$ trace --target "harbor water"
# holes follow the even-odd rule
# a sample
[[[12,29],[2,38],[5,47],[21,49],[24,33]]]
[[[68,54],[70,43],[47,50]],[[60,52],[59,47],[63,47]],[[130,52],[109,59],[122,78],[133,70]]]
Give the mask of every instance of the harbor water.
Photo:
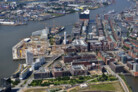
[[[15,71],[18,66],[18,63],[25,63],[22,61],[13,61],[12,58],[12,47],[16,44],[21,40],[26,37],[28,37],[30,36],[32,32],[45,28],[45,26],[53,26],[51,25],[60,26],[65,26],[66,28],[66,32],[69,33],[71,32],[73,24],[78,21],[78,13],[72,13],[74,14],[69,14],[64,16],[52,19],[44,21],[35,22],[33,21],[28,23],[28,25],[18,26],[4,26],[0,25],[0,78],[7,77],[11,76],[14,71]],[[126,0],[115,0],[117,1],[113,4],[105,7],[104,8],[100,8],[95,10],[91,10],[91,19],[95,19],[95,18],[97,14],[101,14],[101,15],[108,12],[109,10],[113,10],[113,8],[116,12],[120,12],[124,10],[125,9],[127,9],[133,5],[133,2]],[[135,78],[131,76],[126,76],[127,81],[128,83],[131,87],[133,91],[134,92],[138,92],[138,86],[137,88],[138,82],[138,78]]]

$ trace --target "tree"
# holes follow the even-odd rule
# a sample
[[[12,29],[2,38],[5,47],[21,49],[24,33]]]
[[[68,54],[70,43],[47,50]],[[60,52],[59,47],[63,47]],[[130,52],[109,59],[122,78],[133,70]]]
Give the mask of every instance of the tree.
[[[83,76],[79,76],[79,80],[84,80],[84,77]]]

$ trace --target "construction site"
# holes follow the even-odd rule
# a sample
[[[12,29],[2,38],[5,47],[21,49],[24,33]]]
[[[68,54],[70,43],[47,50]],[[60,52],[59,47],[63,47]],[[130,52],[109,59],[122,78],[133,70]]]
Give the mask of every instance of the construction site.
[[[63,38],[67,38],[65,37],[60,37],[60,38],[58,37],[57,39],[57,35],[53,35],[55,36],[51,35],[53,36],[51,37],[48,36],[52,33],[49,33],[49,28],[45,27],[47,28],[33,32],[31,37],[22,39],[19,43],[18,43],[12,48],[13,60],[18,60],[25,59],[26,57],[26,51],[28,51],[32,53],[34,58],[41,57],[41,56],[45,57],[49,57],[55,55],[57,55],[59,53],[63,53],[63,47],[64,49],[66,45],[65,45],[66,43]],[[58,39],[63,41],[58,42],[61,43],[63,42],[65,44],[60,44],[56,43],[59,41],[57,41]],[[66,37],[66,32],[64,34]]]
[[[15,45],[12,49],[13,56],[13,60],[24,59],[25,59],[26,51],[27,50],[29,50],[32,54],[33,52],[34,58],[38,56],[43,56],[48,54],[49,53],[49,49],[48,49],[50,45],[49,46],[49,41],[47,39],[48,34],[47,33],[48,30],[46,29],[42,29],[44,30],[40,30],[32,33],[32,36],[29,38],[25,38]]]

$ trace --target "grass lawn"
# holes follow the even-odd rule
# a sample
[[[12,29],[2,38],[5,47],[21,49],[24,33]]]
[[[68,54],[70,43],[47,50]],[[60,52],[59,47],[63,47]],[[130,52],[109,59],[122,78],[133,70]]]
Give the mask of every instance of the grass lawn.
[[[88,87],[84,88],[75,87],[77,88],[75,89],[73,89],[69,92],[77,92],[90,91],[107,91],[120,92],[124,92],[119,82],[115,82],[113,83],[103,83],[99,84],[89,85]]]
[[[108,91],[106,90],[110,91],[115,90],[114,86],[111,84],[99,84],[97,85],[93,85],[88,88],[91,90],[95,90]]]
[[[52,87],[50,88],[46,87],[42,87],[30,88],[26,88],[22,89],[22,91],[20,92],[55,92],[50,90],[61,90],[62,88],[62,86],[55,86],[57,87]]]
[[[42,88],[40,89],[28,89],[23,92],[47,92],[46,89],[47,88]]]

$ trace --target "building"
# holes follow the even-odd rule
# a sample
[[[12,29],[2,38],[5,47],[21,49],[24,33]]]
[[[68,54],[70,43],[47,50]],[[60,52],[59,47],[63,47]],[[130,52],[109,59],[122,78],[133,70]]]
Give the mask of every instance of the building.
[[[134,62],[127,62],[127,66],[128,66],[130,70],[132,70],[133,75],[136,77],[138,76],[138,63],[133,61]]]
[[[133,61],[133,58],[124,52],[119,52],[116,56],[118,60],[125,64],[130,61]]]
[[[117,54],[116,55],[117,59],[120,61],[121,61],[121,57],[124,56],[125,56],[125,52],[123,51],[122,51]]]
[[[70,68],[71,75],[74,76],[83,75],[87,75],[88,73],[88,71],[84,65],[72,65]]]
[[[19,79],[22,80],[26,78],[30,71],[31,66],[27,66],[20,74]]]
[[[129,55],[134,58],[138,58],[138,53],[133,50],[129,50],[128,52],[128,56]]]
[[[138,62],[138,58],[135,58],[134,60],[137,64]]]
[[[72,29],[72,32],[73,36],[80,36],[82,28],[83,23],[84,22],[80,21],[76,23],[75,23]]]
[[[45,63],[45,58],[43,57],[36,59],[34,63],[33,61],[32,67],[32,70],[36,70],[42,65]]]
[[[101,52],[98,52],[98,57],[102,59],[107,66],[109,63],[114,61],[115,60],[112,54],[111,53],[107,53],[103,51],[99,51]]]
[[[50,71],[47,69],[43,67],[40,68],[40,69],[34,72],[34,79],[41,79],[48,78],[52,77],[52,75],[51,71]]]
[[[127,62],[127,66],[128,66],[130,70],[133,70],[133,63],[135,62]]]
[[[64,39],[63,42],[65,46],[67,41],[66,36],[66,32],[64,32]]]
[[[138,72],[138,63],[133,63],[133,70],[134,72]]]
[[[81,55],[73,54],[69,54],[71,55],[63,56],[64,63],[70,63],[74,60],[78,60],[80,59],[87,60],[97,60],[95,55],[91,54],[85,54]]]
[[[27,50],[26,53],[26,64],[28,65],[32,65],[33,63],[33,53],[31,53],[31,52]]]
[[[89,20],[90,14],[90,10],[86,10],[82,12],[79,14],[80,21],[81,20]]]
[[[110,67],[114,72],[119,73],[124,72],[124,66],[120,65],[116,62],[110,62],[109,67],[110,65]]]
[[[2,80],[1,78],[0,85],[0,92],[10,92],[11,91],[11,87],[10,78],[3,78]]]
[[[138,52],[137,54],[138,50],[138,43],[137,45],[138,41],[131,39],[126,39],[128,40],[124,40],[123,43],[125,47],[126,47],[128,51],[128,55],[132,57],[133,58],[138,58]]]
[[[32,70],[36,70],[39,69],[40,65],[41,67],[41,63],[38,61],[37,61],[33,63],[32,66]]]
[[[87,70],[92,70],[101,68],[101,65],[105,64],[102,62],[104,61],[91,60],[75,60],[70,64],[74,66],[75,65],[81,65],[85,66]]]
[[[127,56],[126,55],[122,55],[121,60],[121,62],[125,64],[126,62],[127,64]]]
[[[70,71],[65,68],[58,67],[54,67],[54,70],[53,68],[52,73],[53,77],[59,77],[70,76],[70,74],[71,76]]]
[[[73,40],[72,44],[78,52],[86,52],[87,50],[87,44],[84,39],[77,39]]]
[[[64,53],[67,54],[74,52],[75,54],[77,52],[77,48],[75,46],[71,46],[67,48],[64,48]]]
[[[109,46],[110,47],[107,41],[103,41],[91,40],[93,41],[89,41],[88,44],[88,51],[109,51],[110,50]]]
[[[46,28],[42,30],[40,38],[42,40],[47,40],[48,39],[49,29],[47,26]]]

